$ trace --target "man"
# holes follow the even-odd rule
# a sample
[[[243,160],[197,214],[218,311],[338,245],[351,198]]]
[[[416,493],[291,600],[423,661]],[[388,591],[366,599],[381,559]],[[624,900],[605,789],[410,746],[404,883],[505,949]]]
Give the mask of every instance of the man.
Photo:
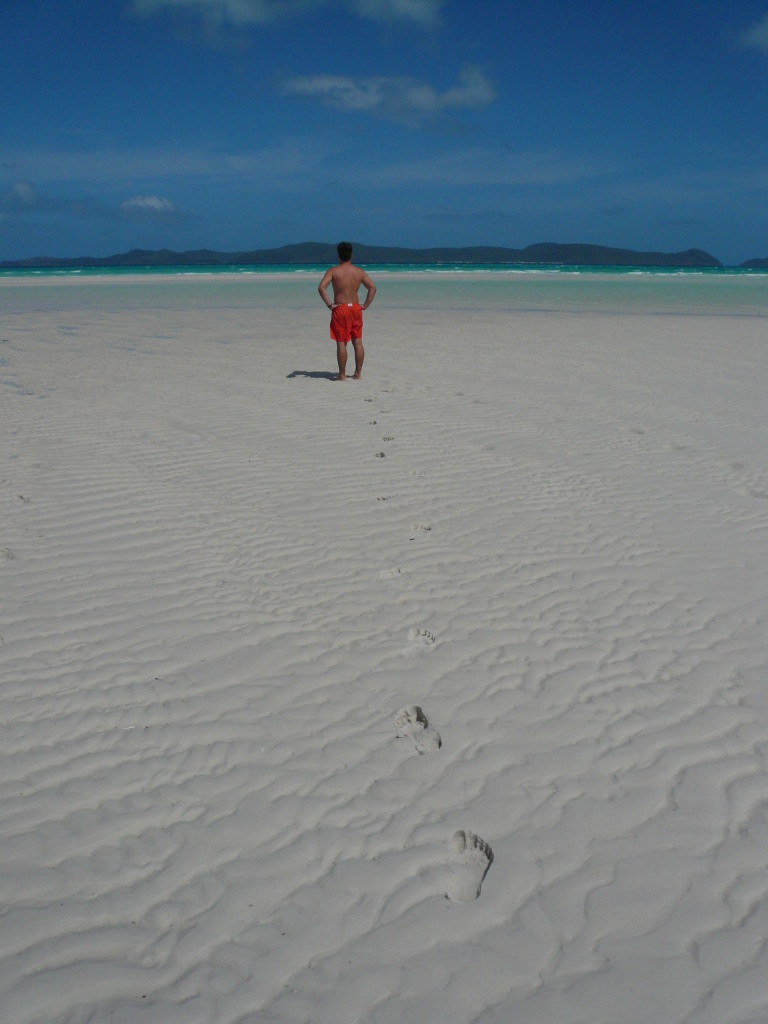
[[[352,245],[348,242],[340,242],[337,247],[339,264],[327,270],[318,287],[318,292],[332,313],[330,325],[330,336],[337,343],[338,380],[346,381],[347,344],[352,341],[355,358],[355,368],[352,379],[360,380],[364,358],[364,350],[362,342],[362,312],[370,306],[377,291],[376,287],[365,271],[351,263]],[[364,304],[360,306],[358,293],[361,286],[366,289],[367,294]],[[326,290],[331,283],[333,287],[333,302],[329,301]]]

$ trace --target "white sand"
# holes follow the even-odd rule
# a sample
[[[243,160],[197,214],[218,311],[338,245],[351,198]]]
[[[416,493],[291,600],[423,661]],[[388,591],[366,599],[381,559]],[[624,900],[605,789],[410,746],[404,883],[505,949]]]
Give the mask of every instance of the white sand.
[[[294,1024],[491,1024],[742,1024],[768,1021],[768,461],[768,344],[764,318],[439,311],[381,292],[365,323],[368,357],[362,383],[328,384],[333,355],[317,297],[255,311],[247,302],[130,308],[105,286],[103,305],[81,302],[70,282],[65,301],[32,313],[19,285],[3,285],[0,354],[2,620],[0,624],[0,1021],[4,1024]]]

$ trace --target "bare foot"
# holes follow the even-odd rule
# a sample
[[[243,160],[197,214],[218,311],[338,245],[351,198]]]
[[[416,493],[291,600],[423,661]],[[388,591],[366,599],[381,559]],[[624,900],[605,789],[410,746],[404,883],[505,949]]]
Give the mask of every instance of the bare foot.
[[[336,381],[346,381],[346,375],[343,375],[339,374],[333,379]]]
[[[352,379],[356,380],[360,380],[361,378],[361,373],[359,372],[355,372]]]

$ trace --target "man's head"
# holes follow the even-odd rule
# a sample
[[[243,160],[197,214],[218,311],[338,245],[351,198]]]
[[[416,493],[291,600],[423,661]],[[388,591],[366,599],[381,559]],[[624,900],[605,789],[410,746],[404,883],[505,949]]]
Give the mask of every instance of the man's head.
[[[351,260],[353,249],[351,242],[343,241],[337,244],[337,251],[340,262],[345,262]]]

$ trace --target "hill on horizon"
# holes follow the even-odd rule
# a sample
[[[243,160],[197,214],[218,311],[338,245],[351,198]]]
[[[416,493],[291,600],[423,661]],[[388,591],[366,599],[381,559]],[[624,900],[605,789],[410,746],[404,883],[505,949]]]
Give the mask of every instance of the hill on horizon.
[[[724,265],[711,254],[697,248],[675,253],[646,252],[588,244],[535,243],[534,244],[522,249],[493,246],[415,248],[371,246],[354,242],[354,260],[367,264],[429,264],[434,263],[479,265],[488,264],[546,264],[555,265],[718,268]],[[119,267],[155,267],[188,266],[335,264],[337,260],[335,243],[304,242],[275,248],[238,252],[222,252],[206,249],[177,252],[169,249],[151,250],[138,249],[105,257],[42,257],[0,262],[0,269]],[[768,265],[768,260],[751,260],[750,265]]]

